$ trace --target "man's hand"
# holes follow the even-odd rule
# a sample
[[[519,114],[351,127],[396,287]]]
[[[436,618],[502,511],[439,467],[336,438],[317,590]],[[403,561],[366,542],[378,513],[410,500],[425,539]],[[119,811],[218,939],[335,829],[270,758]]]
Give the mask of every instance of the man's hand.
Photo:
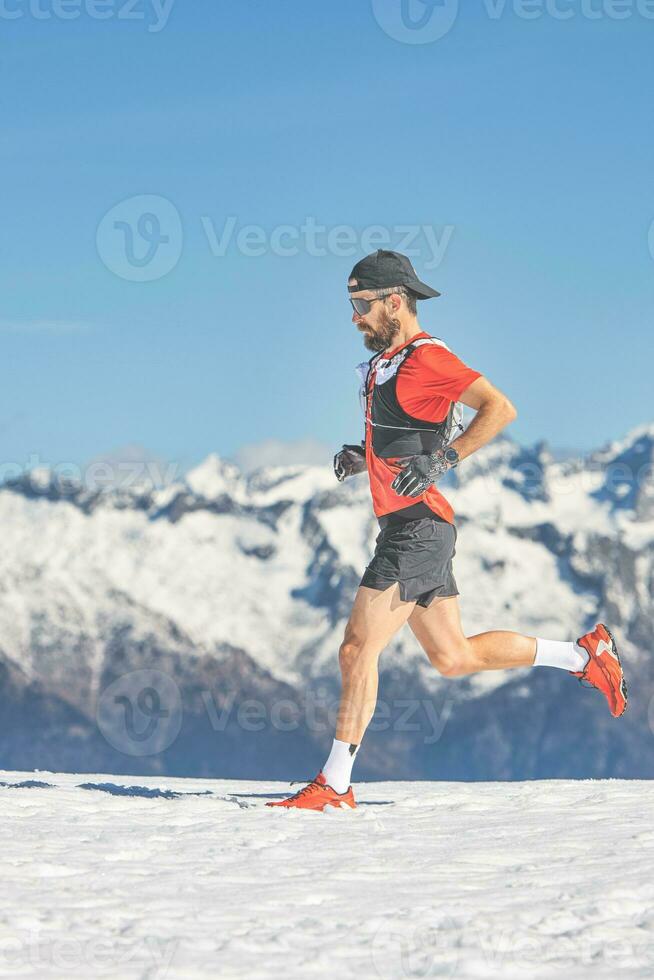
[[[430,455],[426,454],[414,456],[392,482],[391,487],[396,493],[403,496],[418,497],[432,485],[450,468],[444,456],[443,450],[439,450],[435,453]]]
[[[343,445],[342,449],[335,455],[333,463],[335,474],[340,483],[350,476],[366,471],[365,450],[363,443],[356,445]]]

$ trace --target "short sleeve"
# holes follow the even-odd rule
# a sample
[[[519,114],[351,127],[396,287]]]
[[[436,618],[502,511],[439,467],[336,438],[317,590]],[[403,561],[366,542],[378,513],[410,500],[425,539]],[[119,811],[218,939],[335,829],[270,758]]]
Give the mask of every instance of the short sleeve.
[[[441,421],[446,417],[451,403],[458,400],[469,385],[483,375],[467,365],[451,351],[446,348],[430,344],[419,347],[399,370],[396,391],[400,405],[406,412],[414,417],[435,422]]]

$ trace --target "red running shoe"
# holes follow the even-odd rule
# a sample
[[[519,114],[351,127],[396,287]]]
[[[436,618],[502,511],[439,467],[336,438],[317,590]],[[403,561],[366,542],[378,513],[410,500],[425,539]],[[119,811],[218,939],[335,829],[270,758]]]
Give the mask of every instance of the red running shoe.
[[[284,800],[267,802],[265,806],[307,809],[317,811],[323,811],[327,805],[339,808],[355,808],[356,805],[351,785],[344,794],[337,793],[332,787],[327,784],[324,776],[321,771],[315,779],[292,796]]]
[[[627,705],[627,686],[614,637],[605,625],[600,623],[596,626],[595,630],[584,635],[576,642],[589,653],[589,661],[582,672],[569,672],[582,682],[586,681],[605,695],[612,715],[617,718],[625,712]]]

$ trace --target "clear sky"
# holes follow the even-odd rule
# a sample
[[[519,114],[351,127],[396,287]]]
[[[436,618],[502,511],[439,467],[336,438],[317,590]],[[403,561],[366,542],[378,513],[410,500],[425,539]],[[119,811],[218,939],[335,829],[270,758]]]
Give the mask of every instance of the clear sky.
[[[444,295],[421,306],[421,324],[508,393],[520,412],[511,432],[521,441],[590,448],[652,418],[654,264],[647,239],[654,216],[654,5],[628,0],[507,0],[423,2],[419,0],[175,0],[2,0],[1,11],[2,196],[0,337],[3,355],[0,427],[3,460],[82,461],[132,442],[188,466],[213,451],[226,456],[261,440],[315,440],[334,447],[362,436],[353,366],[368,355],[351,321],[345,278],[364,247],[402,247],[410,230],[415,268]]]

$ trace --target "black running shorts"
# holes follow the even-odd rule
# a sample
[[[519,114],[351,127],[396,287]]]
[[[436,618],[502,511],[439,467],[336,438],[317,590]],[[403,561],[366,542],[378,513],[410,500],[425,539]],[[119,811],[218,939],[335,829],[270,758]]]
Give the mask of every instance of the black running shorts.
[[[452,568],[457,532],[455,526],[444,520],[429,517],[390,523],[381,529],[376,539],[375,553],[361,580],[359,585],[383,591],[398,581],[402,601],[417,601],[418,605],[425,607],[436,597],[451,597],[459,594]]]

